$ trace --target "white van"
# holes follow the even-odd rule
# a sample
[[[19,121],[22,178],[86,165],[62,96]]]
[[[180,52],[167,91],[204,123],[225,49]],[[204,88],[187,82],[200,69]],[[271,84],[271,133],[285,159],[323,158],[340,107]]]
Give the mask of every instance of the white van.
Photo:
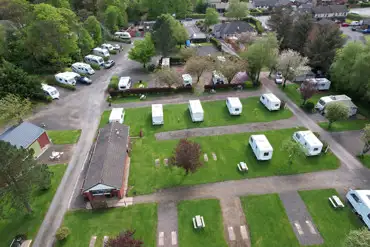
[[[125,39],[131,39],[131,36],[129,32],[115,32],[114,35],[116,38]]]
[[[164,124],[163,108],[162,104],[152,104],[152,124],[155,125],[160,125]]]
[[[102,67],[103,65],[104,67],[104,61],[102,57],[94,55],[86,55],[84,59],[86,63],[90,64],[94,64]]]
[[[310,131],[306,130],[308,131],[298,131],[293,134],[293,138],[296,142],[300,144],[306,155],[307,156],[312,156],[319,155],[321,152],[323,147],[323,143],[317,138],[315,134]]]
[[[71,68],[72,68],[73,71],[77,73],[84,74],[93,75],[95,72],[90,65],[90,64],[83,63],[79,62],[72,64]]]
[[[110,57],[110,54],[108,49],[103,49],[99,47],[93,49],[93,54],[98,55],[96,56],[106,57]]]
[[[370,231],[370,190],[353,190],[351,189],[346,195],[346,197],[349,203],[352,208],[352,211],[357,214],[360,218],[365,224]]]
[[[109,51],[113,51],[114,49],[113,45],[109,44],[103,44],[102,43],[101,48],[106,49]]]
[[[242,105],[238,97],[228,97],[226,100],[226,105],[229,111],[230,115],[240,115],[242,112]]]
[[[124,114],[125,116],[124,108],[113,108],[110,114],[109,121],[109,123],[117,122],[122,124],[124,121]]]
[[[46,95],[51,97],[53,99],[59,99],[59,92],[55,87],[47,85],[47,84],[42,83],[41,86],[42,86],[42,90],[44,91]]]
[[[199,122],[204,121],[204,113],[200,100],[189,100],[189,103],[188,108],[193,122]]]
[[[118,84],[118,88],[121,92],[122,91],[129,89],[131,87],[132,81],[130,77],[121,77]]]
[[[273,150],[273,149],[266,136],[261,134],[262,135],[251,135],[249,139],[249,143],[258,161],[259,160],[269,160],[272,158]]]
[[[74,72],[62,72],[64,73],[59,73],[55,75],[55,77],[56,81],[63,84],[76,85],[76,79],[81,76],[80,75]]]
[[[265,93],[267,94],[262,94],[260,98],[260,102],[270,111],[279,110],[280,108],[281,101],[273,94],[271,93]]]
[[[317,104],[315,105],[315,109],[316,109],[321,112],[325,112],[326,106],[331,103],[334,102],[338,102],[342,103],[348,107],[349,109],[348,115],[349,117],[357,114],[357,106],[352,102],[351,98],[345,95],[332,95],[330,96],[321,97]]]
[[[183,74],[182,76],[183,82],[183,86],[191,86],[192,84],[192,76],[189,74]]]

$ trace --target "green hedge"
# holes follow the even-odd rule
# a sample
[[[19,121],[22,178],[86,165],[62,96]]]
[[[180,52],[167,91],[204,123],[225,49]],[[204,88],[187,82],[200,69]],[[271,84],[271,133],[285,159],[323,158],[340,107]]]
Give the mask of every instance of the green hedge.
[[[111,89],[118,90],[119,77],[117,76],[112,76],[110,82],[108,86],[108,89]]]
[[[93,69],[96,70],[100,70],[101,68],[99,65],[95,64],[90,64]]]
[[[366,7],[370,7],[370,3],[362,3],[361,2],[360,7],[365,8]]]
[[[115,50],[111,50],[108,52],[112,55],[116,55],[117,53],[117,51]]]
[[[217,50],[222,51],[222,46],[220,41],[213,37],[212,38],[211,36],[210,41],[217,49]]]
[[[198,13],[194,13],[192,14],[188,14],[184,17],[187,18],[200,19],[204,19],[206,15],[204,14]]]
[[[360,15],[356,13],[349,13],[347,16],[348,19],[355,21],[359,21],[363,19],[364,18]]]

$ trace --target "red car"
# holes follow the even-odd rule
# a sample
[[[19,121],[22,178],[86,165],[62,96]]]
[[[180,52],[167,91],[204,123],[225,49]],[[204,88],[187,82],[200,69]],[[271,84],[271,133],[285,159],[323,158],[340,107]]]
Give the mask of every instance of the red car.
[[[344,27],[348,27],[350,25],[347,23],[342,23],[341,26]]]

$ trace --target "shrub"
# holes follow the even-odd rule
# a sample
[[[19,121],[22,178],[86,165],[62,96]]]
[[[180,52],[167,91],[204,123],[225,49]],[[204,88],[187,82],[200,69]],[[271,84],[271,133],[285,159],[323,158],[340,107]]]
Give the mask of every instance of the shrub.
[[[282,101],[281,99],[280,110],[284,110],[286,105],[286,103],[283,99]]]
[[[155,64],[149,64],[151,65],[147,66],[147,70],[150,72],[154,72],[155,68],[156,68]]]
[[[109,57],[103,57],[103,59],[105,62],[109,60],[111,58]]]
[[[64,72],[73,72],[72,68],[66,67],[65,69],[64,67]]]
[[[188,14],[184,17],[187,18],[200,19],[204,19],[206,15],[204,14],[195,13],[191,14]]]
[[[307,112],[312,113],[313,109],[314,109],[315,105],[313,102],[309,101],[307,101],[303,106],[304,110]]]
[[[210,40],[211,43],[215,46],[218,51],[222,51],[222,46],[220,41],[213,37],[211,37]]]
[[[209,91],[213,89],[215,90],[222,89],[236,89],[241,86],[244,88],[245,84],[243,83],[234,83],[232,84],[223,84],[209,85],[205,85],[204,88],[205,91]]]
[[[100,70],[101,68],[99,65],[95,64],[90,64],[93,69],[96,70]]]
[[[115,50],[110,50],[109,53],[113,55],[116,55],[117,53],[117,51]]]
[[[360,4],[360,7],[365,8],[366,7],[370,7],[370,3],[366,2],[364,2]]]
[[[248,81],[244,82],[244,87],[247,88],[253,88],[254,86],[253,82],[251,81]]]
[[[164,87],[161,87],[157,88],[133,88],[123,91],[114,90],[113,88],[109,90],[108,91],[111,97],[116,97],[135,96],[145,94],[150,94],[177,93],[192,92],[192,87],[184,87],[172,88]]]
[[[70,229],[67,227],[64,226],[60,227],[57,231],[55,236],[57,240],[61,241],[66,239],[70,233]]]
[[[258,34],[262,34],[264,30],[264,28],[262,26],[261,22],[257,21],[259,22],[256,22],[256,27],[255,25],[256,29],[256,30]]]
[[[360,15],[356,13],[348,13],[347,18],[354,21],[359,21],[363,19],[364,18]]]
[[[170,65],[180,65],[185,64],[185,60],[181,57],[177,56],[172,56],[174,57],[170,57]]]
[[[112,76],[110,82],[108,86],[108,89],[118,90],[119,77],[117,76]]]

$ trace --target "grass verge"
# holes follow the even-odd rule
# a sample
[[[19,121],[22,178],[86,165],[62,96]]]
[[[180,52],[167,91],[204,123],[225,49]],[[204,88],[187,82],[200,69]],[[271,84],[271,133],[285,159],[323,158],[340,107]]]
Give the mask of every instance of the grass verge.
[[[81,134],[81,130],[48,130],[47,133],[53,144],[61,145],[64,144],[72,144],[77,143]]]
[[[359,130],[363,129],[365,126],[365,125],[370,123],[369,120],[359,119],[355,119],[357,120],[349,120],[334,122],[331,127],[332,128],[328,129],[328,122],[322,122],[318,123],[320,127],[321,127],[326,130],[332,132],[344,131]]]
[[[370,155],[364,155],[363,157],[359,157],[359,159],[362,163],[363,165],[370,169]]]
[[[280,86],[281,90],[298,106],[302,106],[301,105],[303,101],[300,94],[299,89],[300,86],[297,84],[287,84],[284,90],[282,87],[283,86]],[[323,91],[315,94],[308,100],[316,104],[320,98],[326,96],[331,95],[331,92],[329,91]]]

